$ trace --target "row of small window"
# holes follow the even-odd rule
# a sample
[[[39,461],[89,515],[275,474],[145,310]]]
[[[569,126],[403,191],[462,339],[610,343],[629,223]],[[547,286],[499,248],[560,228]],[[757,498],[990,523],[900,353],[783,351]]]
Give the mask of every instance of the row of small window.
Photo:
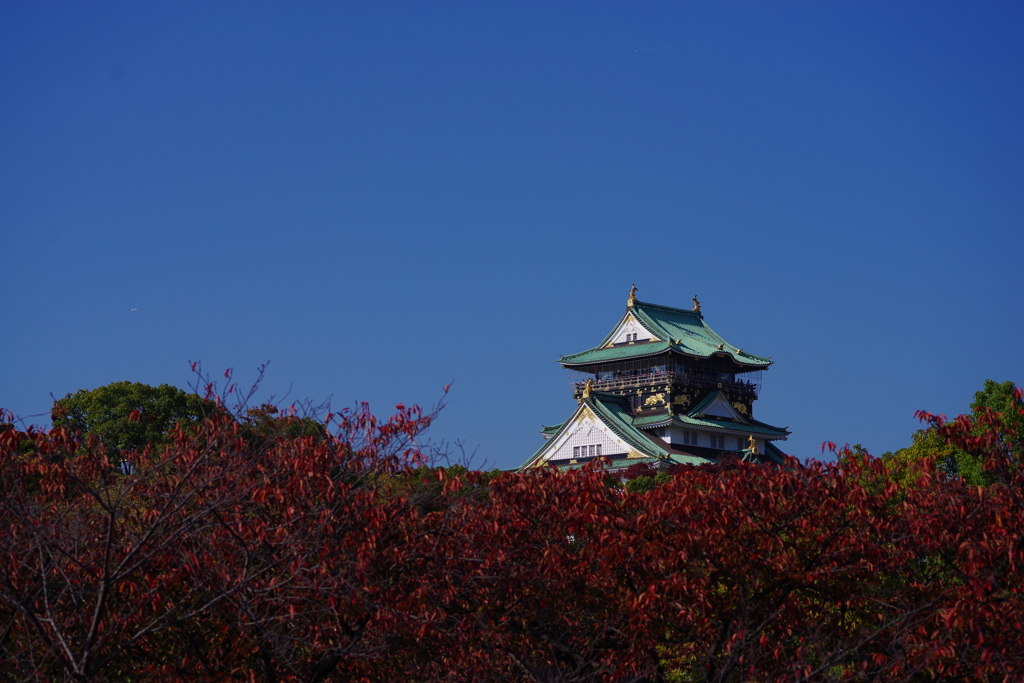
[[[638,333],[627,333],[626,336],[626,342],[630,342],[631,341],[633,342],[638,341]]]
[[[573,458],[588,457],[597,457],[602,455],[602,449],[601,444],[594,444],[587,446],[573,446]]]

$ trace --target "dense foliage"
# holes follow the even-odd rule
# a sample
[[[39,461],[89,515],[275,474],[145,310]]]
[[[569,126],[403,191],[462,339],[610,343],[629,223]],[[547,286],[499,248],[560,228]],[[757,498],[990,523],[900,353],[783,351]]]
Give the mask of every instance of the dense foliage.
[[[901,479],[913,475],[915,468],[907,466],[923,459],[932,459],[940,470],[949,477],[961,479],[970,484],[987,486],[993,479],[993,473],[986,465],[986,449],[976,452],[960,447],[956,440],[950,441],[933,424],[914,433],[912,445],[892,453],[885,453],[881,456]],[[999,424],[994,429],[1001,433],[1024,433],[1024,419],[1015,408],[1015,387],[1012,382],[998,383],[987,379],[983,389],[977,392],[971,405],[971,417],[976,420],[981,419],[988,413],[998,414]],[[1008,453],[1018,463],[1024,462],[1024,454],[1018,450]],[[981,433],[985,428],[976,428],[976,432]]]
[[[1024,677],[1024,567],[1024,476],[1018,464],[1024,445],[1022,391],[1011,387],[1008,400],[951,421],[925,414],[931,436],[981,462],[988,486],[973,485],[930,456],[899,461],[899,473],[886,460],[846,455],[839,463],[762,467],[736,462],[717,468],[678,468],[670,473],[630,472],[625,486],[596,467],[574,472],[489,473],[426,466],[416,444],[433,417],[402,406],[384,422],[364,408],[331,416],[323,433],[272,428],[270,409],[237,420],[220,410],[189,427],[173,426],[163,446],[123,452],[131,467],[114,464],[103,441],[65,429],[0,433],[0,680],[139,681],[859,681],[1018,680]]]
[[[170,442],[169,431],[177,424],[194,424],[217,411],[218,407],[215,402],[166,384],[155,387],[146,384],[123,381],[113,383],[91,390],[80,390],[55,401],[51,412],[53,426],[84,434],[93,434],[101,440],[111,455],[125,451],[142,449],[147,446],[159,446]]]

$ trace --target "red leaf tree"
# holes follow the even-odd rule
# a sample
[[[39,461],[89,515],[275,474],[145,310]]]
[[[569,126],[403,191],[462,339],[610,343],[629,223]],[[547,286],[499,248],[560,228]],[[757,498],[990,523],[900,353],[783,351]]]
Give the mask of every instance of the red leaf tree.
[[[488,473],[425,467],[417,445],[433,416],[402,407],[388,420],[378,420],[365,407],[339,415],[327,431],[290,430],[284,422],[253,437],[251,425],[222,413],[174,434],[162,450],[128,453],[114,466],[99,442],[63,431],[0,431],[0,672],[9,680],[488,681],[834,681],[1015,680],[1024,676],[1022,577],[1024,483],[1019,463],[1021,436],[1003,414],[986,408],[952,422],[925,415],[946,440],[985,462],[995,483],[979,489],[921,459],[913,476],[897,479],[883,462],[864,456],[842,458],[839,464],[771,468],[736,462],[728,468],[682,468],[648,492],[621,492],[596,464],[574,472]],[[1008,409],[1024,410],[1019,390]]]

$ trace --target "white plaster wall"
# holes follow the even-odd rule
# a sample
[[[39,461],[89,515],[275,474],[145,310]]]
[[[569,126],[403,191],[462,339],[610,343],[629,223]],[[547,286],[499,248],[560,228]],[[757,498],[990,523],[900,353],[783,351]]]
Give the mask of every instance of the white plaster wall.
[[[747,436],[725,433],[725,450],[741,450],[746,449],[748,445]],[[685,448],[683,437],[683,432],[688,431],[693,432],[697,430],[687,429],[677,425],[672,425],[669,430],[668,439],[674,445]],[[707,432],[698,432],[698,446],[707,447],[711,447],[711,434]],[[760,452],[764,454],[765,442],[763,439],[757,439],[756,443]]]
[[[671,425],[668,430],[666,437],[666,440],[673,444],[679,445],[683,445],[683,431],[693,431],[691,430],[687,430],[677,425]]]
[[[634,319],[631,317],[626,319],[616,332],[611,343],[615,344],[620,343],[625,343],[629,334],[637,333],[636,341],[643,341],[651,338],[651,334]]]

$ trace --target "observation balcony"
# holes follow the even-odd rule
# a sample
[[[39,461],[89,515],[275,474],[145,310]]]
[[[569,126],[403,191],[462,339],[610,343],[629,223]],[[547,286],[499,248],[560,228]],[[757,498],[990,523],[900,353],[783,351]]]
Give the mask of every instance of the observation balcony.
[[[690,372],[675,370],[642,370],[627,374],[621,374],[608,378],[592,378],[592,388],[597,391],[620,392],[626,390],[658,385],[671,384],[682,387],[690,387],[698,389],[720,389],[732,393],[751,396],[756,399],[760,389],[760,377],[754,381],[746,380],[728,380],[712,374]],[[573,381],[574,396],[581,392],[587,381]]]

